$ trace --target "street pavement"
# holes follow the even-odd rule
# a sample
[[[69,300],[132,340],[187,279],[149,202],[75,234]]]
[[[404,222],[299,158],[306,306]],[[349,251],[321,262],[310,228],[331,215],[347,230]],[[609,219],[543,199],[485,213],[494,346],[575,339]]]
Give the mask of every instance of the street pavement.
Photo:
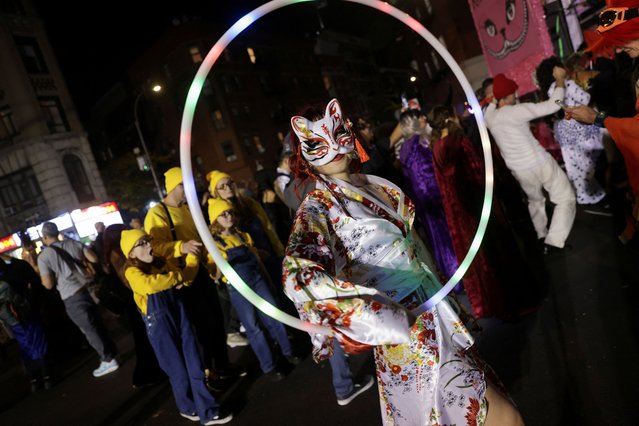
[[[477,344],[481,353],[497,372],[521,411],[527,425],[639,425],[639,371],[637,367],[639,326],[637,319],[639,295],[639,249],[621,245],[612,230],[612,219],[604,215],[587,213],[580,207],[570,240],[573,249],[565,255],[541,258],[535,275],[547,285],[546,296],[539,311],[516,321],[481,320],[483,331],[476,333]],[[195,424],[179,416],[168,383],[142,389],[132,389],[131,374],[134,365],[132,340],[117,319],[110,318],[120,352],[121,369],[97,380],[90,373],[99,364],[96,355],[88,348],[77,350],[58,362],[58,381],[52,389],[31,394],[20,370],[16,344],[9,345],[8,358],[0,368],[0,425],[182,425]],[[332,426],[381,425],[378,396],[375,386],[345,407],[337,406],[332,388],[328,363],[314,364],[309,355],[282,381],[274,382],[259,374],[256,360],[249,347],[230,349],[231,358],[236,362],[249,367],[250,373],[217,398],[237,412],[231,425]],[[351,358],[352,369],[358,378],[374,372],[370,353]],[[301,334],[295,334],[295,340],[306,355],[309,350],[308,338]]]

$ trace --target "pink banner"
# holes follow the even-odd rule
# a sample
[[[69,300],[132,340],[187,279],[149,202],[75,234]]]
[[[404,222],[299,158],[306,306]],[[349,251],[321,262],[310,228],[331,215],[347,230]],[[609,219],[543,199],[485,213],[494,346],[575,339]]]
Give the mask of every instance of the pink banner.
[[[553,48],[545,21],[541,0],[468,0],[471,7],[472,14],[482,47],[491,75],[503,73],[508,77],[516,81],[519,86],[518,93],[521,95],[536,90],[533,77],[536,68],[543,59],[554,54]]]

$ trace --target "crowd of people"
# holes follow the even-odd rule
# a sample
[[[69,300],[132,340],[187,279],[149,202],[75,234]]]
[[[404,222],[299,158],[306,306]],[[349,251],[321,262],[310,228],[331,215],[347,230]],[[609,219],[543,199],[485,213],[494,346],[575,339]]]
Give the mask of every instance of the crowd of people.
[[[346,405],[376,382],[372,374],[354,382],[347,355],[373,351],[383,424],[390,425],[457,424],[518,425],[524,421],[494,372],[475,349],[469,329],[473,319],[495,317],[508,322],[537,311],[543,295],[543,284],[535,279],[535,256],[564,256],[571,248],[569,241],[578,206],[614,217],[621,243],[636,243],[639,191],[639,115],[611,102],[606,87],[616,86],[622,99],[639,97],[639,69],[624,73],[624,59],[595,59],[591,53],[579,52],[563,62],[553,56],[540,63],[535,74],[539,89],[536,102],[517,100],[517,83],[501,74],[485,81],[478,93],[492,141],[495,170],[495,197],[484,242],[453,294],[431,307],[428,301],[455,272],[471,246],[483,205],[485,171],[474,113],[447,105],[403,110],[394,126],[378,126],[361,116],[350,119],[337,100],[307,108],[291,118],[291,131],[285,138],[277,169],[261,178],[258,194],[240,190],[231,174],[214,169],[207,176],[208,187],[203,201],[216,247],[250,289],[267,302],[303,320],[331,328],[332,335],[311,335],[313,360],[329,360],[337,404]],[[100,314],[99,305],[105,305],[127,319],[135,343],[136,363],[131,383],[136,387],[154,385],[168,377],[180,416],[206,425],[228,423],[234,415],[219,403],[211,391],[223,391],[231,382],[247,374],[247,368],[230,362],[228,347],[251,346],[262,373],[279,382],[305,356],[296,346],[289,329],[254,306],[227,281],[210,254],[205,252],[186,201],[180,167],[164,172],[166,197],[130,226],[96,224],[98,236],[91,247],[61,237],[57,226],[49,221],[42,226],[43,249],[37,256],[25,249],[25,261],[3,256],[0,265],[0,319],[18,341],[32,390],[53,386],[47,329],[40,304],[41,289],[57,290],[66,314],[99,356],[96,378],[118,370],[117,348]],[[635,0],[618,0],[619,5],[634,9],[603,11],[599,29],[603,43],[615,45],[633,59],[639,57],[639,3]],[[548,120],[561,155],[551,154],[535,129],[540,120]],[[547,215],[548,199],[553,206],[551,220]]]

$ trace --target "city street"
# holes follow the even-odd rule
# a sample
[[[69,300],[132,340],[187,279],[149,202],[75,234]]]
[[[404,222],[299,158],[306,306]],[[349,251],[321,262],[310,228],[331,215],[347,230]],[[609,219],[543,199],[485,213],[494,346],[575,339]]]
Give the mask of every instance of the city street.
[[[544,258],[545,272],[540,264],[539,277],[547,276],[547,294],[540,310],[516,322],[480,321],[484,331],[476,335],[480,352],[499,374],[529,425],[638,425],[639,370],[635,362],[639,358],[637,308],[639,300],[639,251],[621,244],[612,230],[612,217],[589,213],[579,206],[575,226],[569,239],[573,249],[566,255]],[[53,389],[30,394],[18,361],[17,345],[13,344],[8,348],[8,358],[0,370],[0,425],[183,425],[194,424],[179,416],[167,382],[150,388],[136,389],[131,388],[131,372],[134,364],[131,338],[114,322],[122,367],[117,372],[96,380],[90,373],[98,364],[96,355],[87,348],[67,359],[59,367],[59,379]],[[345,407],[336,405],[328,364],[316,365],[308,356],[281,382],[273,382],[257,372],[257,362],[248,347],[229,350],[235,362],[248,366],[251,372],[218,398],[234,409],[236,416],[230,425],[303,425],[307,426],[344,425],[381,425],[378,397],[374,387]],[[352,368],[357,377],[373,373],[372,356],[368,354],[352,358]],[[296,340],[308,352],[308,339],[303,335],[296,335]]]

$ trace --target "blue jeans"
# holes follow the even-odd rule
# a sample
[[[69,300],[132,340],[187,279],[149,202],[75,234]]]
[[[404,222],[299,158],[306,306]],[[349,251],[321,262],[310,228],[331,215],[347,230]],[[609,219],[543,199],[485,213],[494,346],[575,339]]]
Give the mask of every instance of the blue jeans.
[[[233,305],[241,322],[245,327],[248,340],[259,361],[262,372],[271,372],[275,367],[275,361],[269,345],[262,329],[260,323],[266,328],[269,334],[279,345],[282,352],[285,356],[293,356],[292,347],[283,324],[267,315],[262,312],[254,306],[229,284],[228,291]],[[275,300],[270,291],[266,282],[260,275],[248,284],[258,295],[268,302],[276,306]]]
[[[219,404],[206,388],[204,368],[196,343],[196,339],[187,315],[178,290],[170,289],[149,296],[148,303],[147,315],[143,315],[148,337],[157,357],[160,366],[169,378],[177,406],[180,412],[188,414],[197,413],[203,423],[207,422],[219,413]]]
[[[333,355],[329,360],[332,371],[332,381],[336,396],[339,399],[348,396],[353,390],[353,384],[352,373],[345,353],[338,342],[334,341],[333,346],[334,350]]]

